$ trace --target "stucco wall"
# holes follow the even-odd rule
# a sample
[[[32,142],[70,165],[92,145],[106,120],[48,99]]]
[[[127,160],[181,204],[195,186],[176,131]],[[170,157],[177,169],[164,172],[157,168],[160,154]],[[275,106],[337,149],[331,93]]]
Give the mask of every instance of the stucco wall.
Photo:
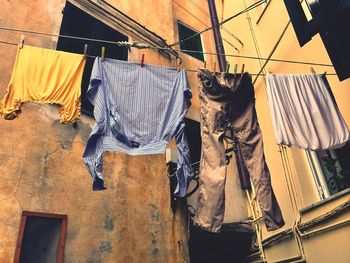
[[[298,219],[299,214],[303,223],[327,212],[350,199],[349,193],[327,203],[305,212],[293,214],[291,199],[295,197],[298,211],[320,201],[304,151],[297,149],[286,149],[289,161],[291,177],[294,183],[295,193],[290,196],[286,182],[286,171],[283,166],[281,153],[275,139],[266,94],[265,77],[259,77],[255,84],[256,108],[264,141],[266,160],[271,172],[272,184],[286,222],[286,226],[277,231],[267,232],[263,225],[263,240],[292,227],[294,220]],[[228,45],[225,45],[226,53],[242,55],[268,57],[289,19],[283,1],[271,0],[264,13],[262,7],[257,8],[230,21],[227,25],[245,44],[238,53]],[[350,227],[343,224],[339,229],[328,231],[303,238],[303,243],[307,262],[350,262],[349,253],[345,253],[349,239]],[[275,52],[272,58],[315,62],[331,64],[323,43],[318,35],[314,36],[312,40],[301,49],[291,24]],[[350,109],[348,101],[350,94],[350,79],[340,82],[336,76],[327,76],[341,112],[348,126],[350,125]],[[272,262],[295,256],[299,253],[294,240],[286,238],[273,244],[265,249],[268,262]],[[269,68],[273,73],[300,73],[311,74],[310,65],[305,65],[275,62],[269,62],[266,68],[267,73]],[[242,0],[233,2],[225,1],[225,18],[242,10],[256,1],[250,0]],[[246,71],[254,74],[258,73],[264,61],[232,58],[228,61],[232,64],[238,63],[240,67],[244,62]],[[335,72],[332,67],[312,66],[317,73]],[[328,221],[325,225],[338,223],[345,219],[349,219],[349,213],[343,213],[343,219],[337,217]],[[329,244],[330,240],[333,240],[331,248]],[[223,36],[228,37],[224,31]],[[216,1],[219,6],[221,1]]]
[[[83,165],[81,157],[89,134],[94,121],[90,117],[82,116],[76,127],[60,124],[58,112],[54,106],[27,103],[22,108],[22,114],[13,121],[0,120],[0,132],[3,136],[0,145],[0,263],[12,262],[14,254],[20,219],[22,210],[68,214],[68,226],[64,262],[188,262],[186,222],[183,209],[180,205],[175,216],[170,209],[169,183],[167,175],[164,155],[131,157],[122,154],[108,153],[104,155],[104,173],[109,190],[101,192],[91,192],[91,178]],[[53,33],[59,32],[65,1],[15,1],[3,1],[0,13],[0,21],[3,26]],[[113,5],[166,39],[170,44],[177,39],[176,19],[186,15],[173,10],[172,1],[147,1],[147,5],[142,1],[109,1]],[[16,46],[0,44],[0,55],[2,59],[0,66],[0,98],[4,95],[11,73],[16,53]],[[169,60],[155,51],[132,49],[129,53],[129,61],[139,61],[142,53],[146,54],[145,63],[160,65],[175,65],[174,60]],[[26,34],[25,44],[55,49],[58,38]],[[189,79],[194,95],[193,107],[188,116],[198,120],[198,104],[195,77],[193,72]],[[20,38],[20,33],[0,31],[0,40],[17,43]],[[195,69],[200,63],[184,56],[184,65]],[[211,37],[207,34],[205,45],[212,47]],[[186,17],[187,23],[192,23],[192,19]]]

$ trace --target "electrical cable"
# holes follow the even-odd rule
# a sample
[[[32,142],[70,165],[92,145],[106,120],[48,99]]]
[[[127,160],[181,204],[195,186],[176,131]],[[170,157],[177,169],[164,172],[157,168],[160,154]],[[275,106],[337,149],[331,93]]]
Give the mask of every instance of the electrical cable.
[[[267,59],[264,64],[261,68],[258,74],[254,80],[253,83],[254,85],[259,76],[265,68],[270,59],[270,61],[272,61],[271,58],[274,53],[282,40],[290,24],[290,19],[289,21],[285,27],[279,38],[275,44]]]
[[[176,1],[172,1],[176,4],[181,8],[184,10],[199,22],[206,27],[209,25],[206,24],[202,21],[196,16],[191,12],[189,11],[183,6]],[[223,37],[223,41],[224,41],[229,45],[234,48],[238,53],[239,51],[240,50],[236,47],[234,45],[224,38]]]
[[[221,24],[223,31],[225,31],[227,33],[237,41],[243,46],[244,46],[244,43],[236,36],[222,25]],[[210,14],[205,10],[201,7],[195,2],[192,0],[189,1],[201,11],[205,14],[210,18]]]
[[[240,15],[249,11],[264,3],[265,3],[266,0],[260,0],[255,3],[251,5],[245,9],[230,17],[226,19],[221,22],[219,22],[217,26],[223,25],[225,23],[231,20],[236,17],[240,16]],[[181,40],[169,45],[169,47],[172,47],[178,45],[187,41],[197,36],[201,35],[201,34],[210,30],[213,29],[213,26],[211,26],[185,39]]]

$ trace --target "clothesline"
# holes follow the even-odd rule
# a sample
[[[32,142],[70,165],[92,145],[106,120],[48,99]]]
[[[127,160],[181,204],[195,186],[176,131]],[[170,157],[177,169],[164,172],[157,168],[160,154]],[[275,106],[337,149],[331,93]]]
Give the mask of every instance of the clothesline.
[[[135,43],[132,42],[119,42],[125,44],[125,46],[136,47],[138,47],[142,45],[138,43],[133,44]],[[0,44],[6,44],[15,46],[19,46],[18,45],[17,43],[13,43],[5,41],[1,41],[0,39]],[[250,73],[250,75],[255,76],[264,76],[267,74]],[[188,72],[198,72],[198,70],[194,69],[184,69]],[[338,75],[335,73],[325,73],[325,75]],[[91,58],[95,58],[98,56],[86,55],[86,56]],[[219,73],[225,73],[223,72],[216,72]],[[315,64],[311,64],[309,65],[313,65]]]
[[[60,37],[65,38],[80,40],[97,42],[109,44],[114,44],[119,46],[140,48],[146,48],[160,50],[168,50],[179,51],[188,53],[210,55],[216,56],[221,55],[231,57],[246,59],[257,60],[261,60],[286,63],[302,64],[307,65],[316,66],[320,66],[333,67],[333,64],[320,63],[304,61],[299,61],[278,59],[270,58],[265,58],[253,56],[238,55],[230,54],[224,54],[212,52],[195,51],[191,50],[177,49],[173,49],[166,47],[158,47],[143,43],[132,42],[118,41],[112,41],[100,39],[79,37],[75,36],[41,32],[28,30],[11,28],[4,27],[0,27],[0,30],[16,32],[48,36]]]

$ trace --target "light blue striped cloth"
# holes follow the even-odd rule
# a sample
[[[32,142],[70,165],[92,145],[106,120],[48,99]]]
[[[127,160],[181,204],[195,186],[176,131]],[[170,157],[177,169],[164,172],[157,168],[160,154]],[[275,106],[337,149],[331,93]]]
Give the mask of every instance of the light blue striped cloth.
[[[179,182],[174,195],[181,197],[185,196],[188,183],[191,179],[193,174],[190,162],[190,157],[188,145],[184,131],[184,117],[191,103],[191,92],[188,85],[185,69],[178,71],[174,68],[161,67],[149,65],[141,66],[137,63],[108,59],[102,63],[100,58],[96,58],[94,63],[89,87],[87,93],[88,98],[94,106],[94,113],[96,124],[89,137],[83,156],[84,163],[93,178],[93,190],[104,190],[102,170],[102,152],[107,151],[117,151],[132,155],[156,154],[164,153],[168,142],[175,136],[178,150],[177,178]]]

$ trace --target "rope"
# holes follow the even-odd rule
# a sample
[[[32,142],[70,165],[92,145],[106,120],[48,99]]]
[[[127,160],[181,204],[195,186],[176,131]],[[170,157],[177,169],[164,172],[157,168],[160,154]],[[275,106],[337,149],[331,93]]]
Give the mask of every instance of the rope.
[[[139,43],[133,42],[127,42],[121,41],[123,42],[114,42],[114,44],[116,44],[120,46],[129,47],[135,47],[141,49],[146,48],[150,45],[146,44]],[[19,44],[10,42],[4,41],[0,41],[0,44],[5,44],[9,45],[18,46],[18,45]],[[197,73],[198,71],[198,69],[184,69],[188,72],[192,72]],[[260,76],[264,76],[267,74],[249,73],[250,75],[255,76],[259,75],[260,78]],[[338,74],[334,73],[325,73],[325,75],[335,76]],[[94,58],[98,57],[97,56],[87,55],[87,57]],[[317,65],[331,66],[333,65],[320,64],[317,64]],[[227,73],[225,72],[215,72],[218,73]],[[212,54],[216,54],[214,53],[209,53]],[[316,65],[316,64],[312,64],[312,65]],[[209,52],[204,52],[207,53]],[[1,27],[0,29],[1,31]],[[232,56],[234,56],[233,54]],[[152,46],[151,47],[152,49]]]

